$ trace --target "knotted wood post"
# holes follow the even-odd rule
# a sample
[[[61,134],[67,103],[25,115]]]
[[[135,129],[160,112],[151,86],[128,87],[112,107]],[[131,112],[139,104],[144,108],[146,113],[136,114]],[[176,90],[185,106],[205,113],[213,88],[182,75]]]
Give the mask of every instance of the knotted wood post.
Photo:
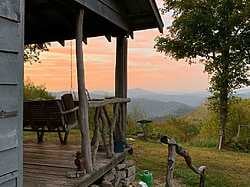
[[[127,52],[128,44],[127,37],[125,36],[119,36],[118,38],[117,36],[116,51],[116,58],[115,87],[115,96],[119,98],[127,98]],[[121,129],[118,128],[118,125],[116,125],[115,130],[115,141],[121,141],[125,143],[126,143],[126,138],[127,118],[127,103],[123,103],[120,105],[122,105],[120,113],[120,120],[118,120],[120,124]]]
[[[84,9],[80,9],[77,17],[76,28],[76,51],[77,71],[78,90],[79,104],[79,124],[81,132],[81,150],[83,154],[85,162],[85,165],[87,173],[89,173],[93,171],[92,161],[91,154],[91,149],[89,131],[88,110],[88,103],[86,93],[84,69],[83,58],[83,50],[82,46],[83,32],[83,27]]]
[[[106,111],[105,107],[102,107],[101,110],[101,118],[104,130],[102,132],[103,140],[103,142],[105,138],[105,143],[103,144],[106,144],[106,150],[107,158],[112,158],[113,156],[113,152],[110,148],[110,142],[108,138],[108,143],[106,143],[106,138],[107,138],[106,136],[105,127],[108,128],[109,128],[110,120],[108,116],[109,115],[104,114],[106,113],[105,109]]]
[[[173,177],[175,158],[175,153],[173,152],[177,152],[176,153],[184,158],[186,163],[188,166],[192,171],[200,176],[200,180],[199,187],[205,187],[205,174],[206,166],[200,166],[199,168],[195,167],[192,163],[192,159],[187,150],[186,150],[176,143],[175,140],[170,138],[166,136],[162,136],[164,137],[161,137],[161,143],[168,144],[168,166],[166,180],[166,187],[173,187]]]
[[[101,123],[100,114],[101,111],[99,107],[98,106],[95,110],[94,121],[93,137],[91,142],[92,156],[92,163],[94,167],[96,163],[96,157],[98,150],[100,138],[100,126],[102,122]]]
[[[167,187],[173,187],[173,176],[174,172],[175,160],[176,147],[175,146],[175,141],[171,141],[173,142],[169,142],[168,149],[167,167],[166,186]]]

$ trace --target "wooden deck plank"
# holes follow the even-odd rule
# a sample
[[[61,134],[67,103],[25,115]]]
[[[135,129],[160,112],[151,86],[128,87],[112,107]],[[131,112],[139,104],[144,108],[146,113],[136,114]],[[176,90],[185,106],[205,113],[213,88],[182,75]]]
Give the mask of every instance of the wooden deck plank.
[[[117,154],[114,158],[110,159],[106,159],[106,153],[102,152],[98,152],[97,157],[97,163],[95,167],[95,171],[78,179],[70,179],[66,177],[68,171],[75,171],[74,159],[74,155],[77,150],[79,150],[80,146],[70,145],[60,145],[24,143],[24,187],[38,187],[45,186],[43,187],[70,186],[79,186],[86,187],[93,183],[114,167],[119,163],[125,159],[125,153],[121,154]]]
[[[24,165],[25,172],[31,172],[35,174],[35,173],[39,174],[39,173],[53,175],[63,176],[65,177],[67,172],[69,171],[68,168],[58,168],[58,167],[56,168],[52,167],[48,170],[49,169],[45,166]]]
[[[56,174],[52,175],[48,174],[40,173],[39,174],[31,172],[33,171],[33,170],[29,172],[26,171],[24,174],[24,178],[25,176],[29,177],[36,178],[40,180],[45,179],[43,180],[47,180],[51,182],[51,181],[55,182],[59,184],[66,184],[67,182],[66,177],[64,176],[60,176]]]
[[[75,156],[73,154],[68,156],[63,155],[63,152],[61,155],[57,154],[59,155],[48,154],[34,153],[30,152],[32,153],[24,153],[24,157],[26,157],[26,160],[33,159],[47,160],[58,161],[62,162],[63,161],[71,161],[73,162],[75,158]]]
[[[58,160],[60,157],[60,160],[63,160],[68,161],[69,159],[73,161],[75,157],[74,156],[68,157],[64,155],[55,155],[49,154],[51,155],[46,155],[39,153],[34,153],[30,152],[28,153],[24,153],[24,157],[31,159],[33,158],[34,159],[49,159]]]
[[[72,165],[70,164],[65,163],[51,162],[45,162],[47,161],[42,162],[38,160],[30,160],[30,162],[28,162],[24,161],[24,164],[31,164],[40,166],[44,166],[48,167],[48,169],[51,167],[59,168],[62,167],[70,169],[70,170],[73,169]]]
[[[45,178],[34,176],[30,176],[24,175],[24,186],[27,187],[27,186],[30,187],[48,187],[65,186],[71,186],[66,182],[58,181],[54,179]]]

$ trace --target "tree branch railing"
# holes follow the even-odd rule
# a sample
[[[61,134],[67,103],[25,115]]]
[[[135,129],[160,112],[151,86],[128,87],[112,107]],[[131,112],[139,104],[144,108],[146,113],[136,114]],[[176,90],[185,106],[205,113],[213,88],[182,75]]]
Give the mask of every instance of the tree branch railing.
[[[113,98],[111,99],[106,99],[102,101],[89,101],[89,107],[95,108],[94,121],[93,136],[91,141],[92,161],[93,165],[95,165],[96,161],[96,157],[100,143],[100,139],[102,142],[103,146],[106,153],[106,157],[108,158],[112,158],[115,154],[114,149],[115,151],[114,144],[114,140],[119,140],[123,138],[121,135],[123,134],[122,130],[123,130],[122,124],[124,119],[122,117],[122,108],[131,100],[126,98],[125,99],[121,98]],[[107,106],[112,106],[112,112],[108,112]],[[118,128],[118,133],[117,131]]]
[[[166,186],[167,187],[173,187],[173,177],[175,162],[175,155],[176,153],[185,159],[185,161],[188,167],[195,173],[200,177],[199,187],[205,187],[205,174],[206,166],[201,166],[198,168],[192,164],[192,159],[187,150],[177,144],[175,140],[166,136],[162,136],[160,142],[168,145],[168,158],[167,163],[168,161],[167,167]]]

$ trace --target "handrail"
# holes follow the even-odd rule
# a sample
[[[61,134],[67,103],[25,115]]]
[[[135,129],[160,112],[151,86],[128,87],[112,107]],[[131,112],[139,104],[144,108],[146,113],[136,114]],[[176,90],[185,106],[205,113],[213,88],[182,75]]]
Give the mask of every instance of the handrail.
[[[184,158],[186,163],[188,166],[192,171],[200,176],[200,180],[199,187],[205,187],[205,174],[206,166],[201,166],[198,168],[192,164],[192,159],[187,150],[177,144],[175,140],[167,136],[162,136],[160,142],[168,145],[168,165],[166,181],[166,187],[173,187],[173,175],[175,160],[175,153],[176,153]]]

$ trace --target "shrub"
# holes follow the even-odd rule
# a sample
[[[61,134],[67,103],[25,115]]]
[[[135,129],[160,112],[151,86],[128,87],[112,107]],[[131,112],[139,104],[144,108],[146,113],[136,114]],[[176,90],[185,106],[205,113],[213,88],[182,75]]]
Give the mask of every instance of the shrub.
[[[41,100],[54,99],[54,97],[49,93],[44,85],[36,85],[32,82],[31,81],[27,81],[24,85],[24,100]]]
[[[149,134],[148,135],[150,139],[158,140],[163,135],[167,135],[173,138],[180,143],[188,143],[194,146],[203,147],[216,147],[218,143],[219,131],[219,124],[218,115],[214,112],[208,109],[209,104],[207,103],[197,108],[197,110],[185,116],[177,118],[170,118],[163,122],[154,122],[147,126]],[[231,101],[230,105],[229,110],[228,122],[226,130],[226,139],[227,145],[235,150],[237,150],[249,152],[250,150],[250,99],[240,99],[238,98]],[[130,116],[129,120],[128,129],[128,134],[131,135],[131,134],[135,135],[140,130],[136,124],[136,121]],[[241,136],[237,137],[238,127],[240,125],[248,125],[249,127],[241,128],[240,135]],[[137,116],[138,112],[133,116],[133,117]]]
[[[147,125],[146,130],[148,133],[148,138],[150,139],[159,140],[162,135],[167,135],[173,138],[177,141],[182,142],[186,142],[190,141],[195,135],[196,137],[199,132],[199,130],[196,125],[191,124],[186,121],[182,119],[175,118],[171,118],[162,123],[158,122],[154,122],[150,124]],[[129,135],[136,135],[138,131],[139,132],[143,130],[136,125],[136,122],[130,118],[129,117],[128,124],[128,131],[127,131]]]
[[[248,99],[241,99],[237,98],[230,106],[229,111],[229,119],[226,131],[227,133],[227,140],[229,147],[230,147],[237,150],[247,151],[247,153],[250,149],[250,141],[249,143],[250,137],[250,123],[249,125],[250,119],[250,100]],[[239,136],[237,136],[238,132],[238,128],[240,124],[246,126],[241,128]]]

